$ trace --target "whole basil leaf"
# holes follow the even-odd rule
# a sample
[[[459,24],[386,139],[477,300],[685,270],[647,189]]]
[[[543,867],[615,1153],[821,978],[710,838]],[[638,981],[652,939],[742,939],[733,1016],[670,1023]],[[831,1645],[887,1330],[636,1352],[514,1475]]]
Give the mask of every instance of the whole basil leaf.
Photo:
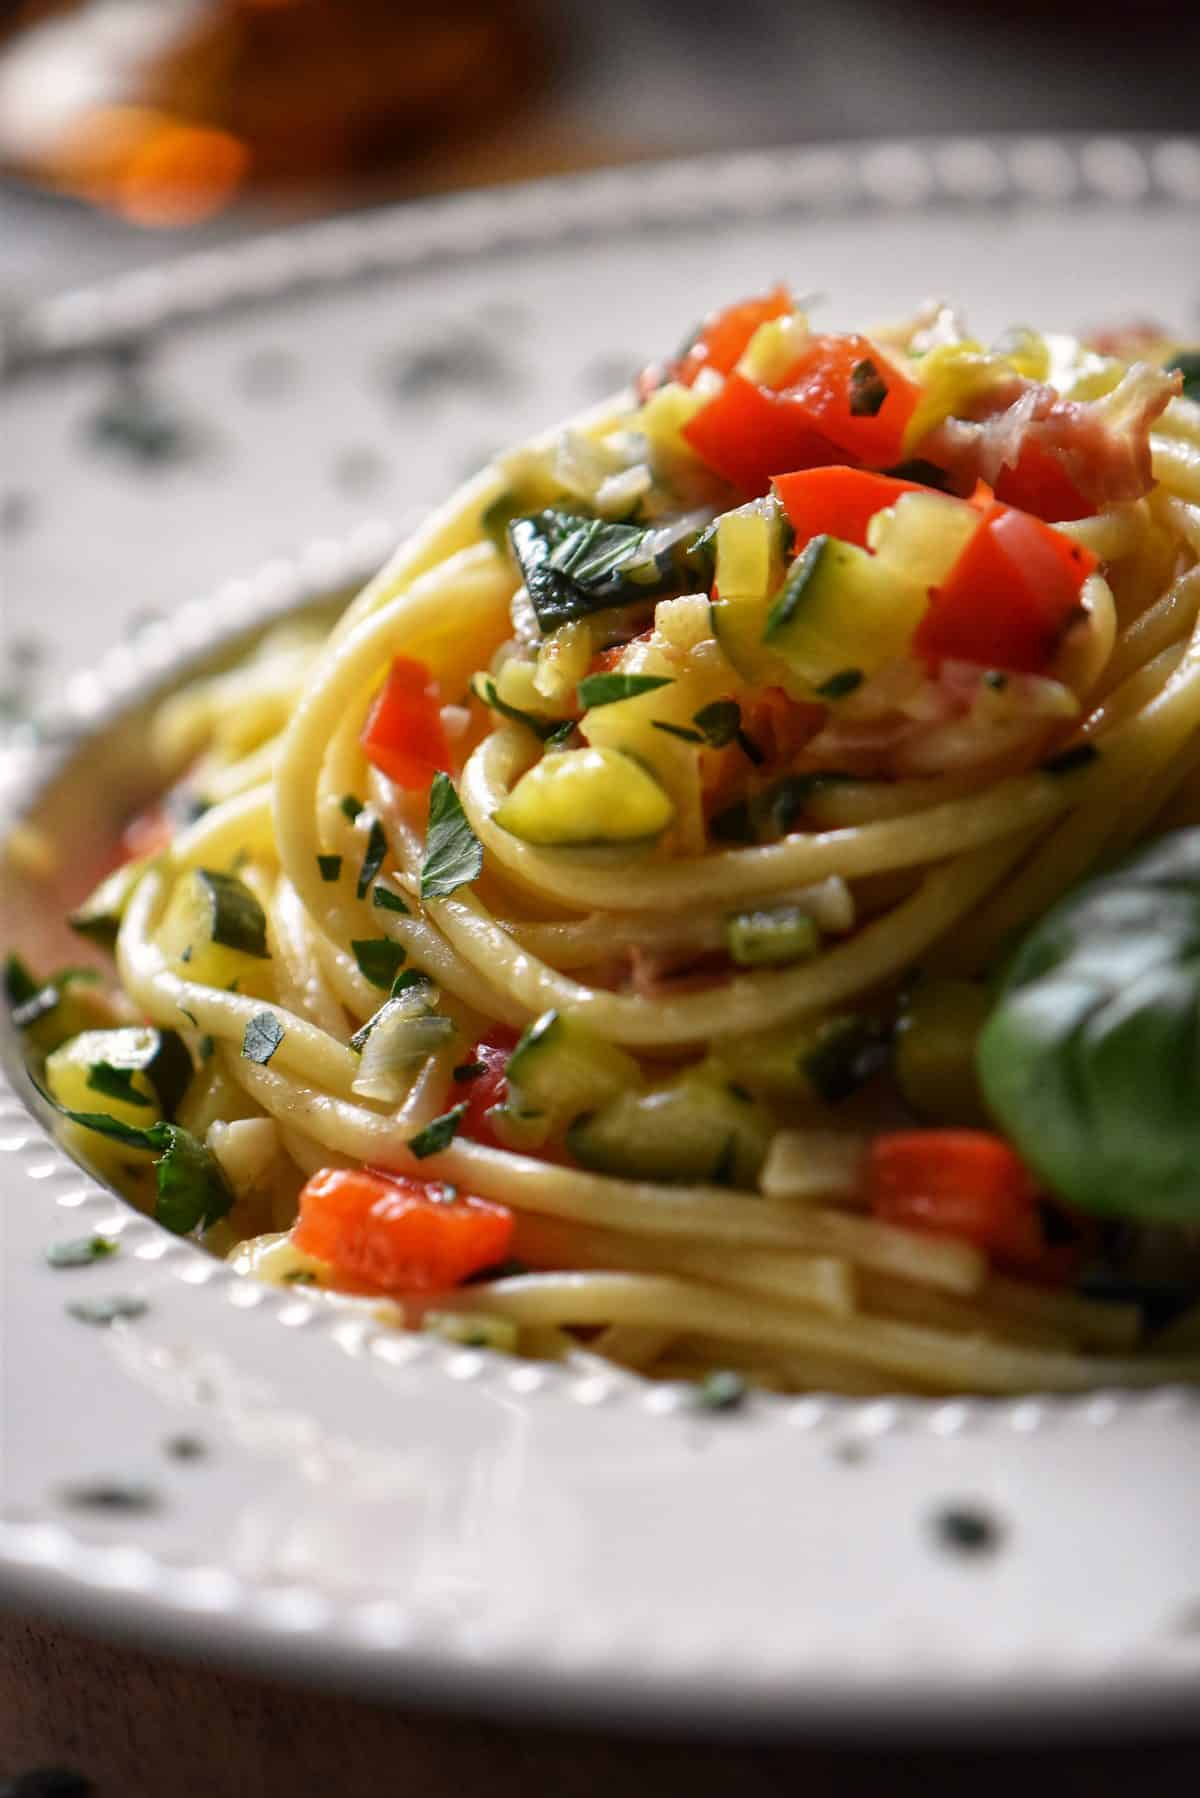
[[[1200,829],[1170,835],[1114,872],[1077,888],[1054,907],[1026,938],[1005,970],[998,1001],[980,1037],[978,1064],[986,1105],[1029,1164],[1053,1192],[1084,1210],[1146,1222],[1200,1222]]]
[[[543,636],[569,622],[608,608],[658,596],[677,587],[689,565],[689,551],[682,540],[659,552],[660,530],[585,516],[551,507],[541,512],[513,519],[508,526],[509,540]]]

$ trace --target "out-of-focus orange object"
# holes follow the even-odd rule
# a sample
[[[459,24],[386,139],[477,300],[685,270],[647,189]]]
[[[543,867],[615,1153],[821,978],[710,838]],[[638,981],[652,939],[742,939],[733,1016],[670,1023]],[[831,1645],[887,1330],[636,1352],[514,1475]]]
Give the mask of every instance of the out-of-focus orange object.
[[[469,134],[538,84],[538,38],[522,0],[457,0],[453,9],[418,0],[175,0],[35,0],[20,7],[0,40],[0,163],[39,183],[115,210],[142,226],[182,226],[218,211],[243,189],[315,188],[324,194],[405,160],[415,164],[441,142]]]

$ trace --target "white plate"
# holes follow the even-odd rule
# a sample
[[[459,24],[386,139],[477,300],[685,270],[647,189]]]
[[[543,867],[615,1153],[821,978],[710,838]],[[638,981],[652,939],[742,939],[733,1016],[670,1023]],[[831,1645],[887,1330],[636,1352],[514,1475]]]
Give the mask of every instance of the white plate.
[[[1200,1402],[1182,1391],[1008,1403],[756,1399],[734,1415],[702,1416],[680,1389],[574,1375],[366,1327],[303,1296],[249,1284],[138,1216],[62,1158],[13,1090],[0,1088],[5,1289],[0,1595],[140,1637],[366,1690],[722,1725],[962,1728],[1000,1720],[1099,1728],[1189,1715],[1200,1667]],[[87,744],[64,788],[53,771],[80,731],[96,730],[224,632],[333,587],[371,565],[390,531],[350,532],[369,499],[395,523],[445,491],[482,454],[574,409],[713,303],[780,277],[828,293],[835,325],[906,311],[931,291],[961,300],[984,334],[1025,318],[1055,328],[1149,313],[1186,330],[1200,325],[1200,143],[1037,140],[814,150],[657,167],[440,202],[262,241],[45,305],[14,332],[7,432],[22,448],[3,506],[9,622],[18,677],[42,660],[42,696],[57,702],[59,743],[40,747],[18,726],[6,765],[10,801],[104,825],[115,810],[107,736]],[[86,1270],[51,1271],[45,1245],[93,1229],[120,1236],[119,1256]],[[316,533],[326,540],[199,605],[175,603]],[[67,1305],[120,1293],[146,1308],[111,1328],[87,1327]],[[950,1548],[938,1523],[948,1508],[982,1516],[993,1533],[983,1548]],[[132,394],[113,346],[150,330],[145,387]],[[113,643],[148,606],[169,617]]]

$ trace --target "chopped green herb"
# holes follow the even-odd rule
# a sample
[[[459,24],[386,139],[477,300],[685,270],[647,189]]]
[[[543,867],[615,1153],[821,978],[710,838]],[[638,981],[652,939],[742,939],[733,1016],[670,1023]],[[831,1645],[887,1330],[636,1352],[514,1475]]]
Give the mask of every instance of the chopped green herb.
[[[193,957],[194,951],[193,945],[187,944],[180,954],[180,961],[185,965],[190,963]]]
[[[1001,692],[1008,687],[1008,676],[1004,671],[992,669],[985,672],[983,676],[983,684],[992,691]]]
[[[260,1065],[267,1065],[283,1040],[286,1033],[284,1027],[272,1012],[264,1010],[253,1015],[246,1025],[241,1052],[243,1057]]]
[[[310,1269],[294,1269],[287,1272],[283,1275],[284,1282],[295,1285],[317,1285],[317,1275]]]
[[[488,1283],[499,1280],[524,1276],[530,1271],[526,1263],[516,1259],[507,1259],[498,1263],[493,1264],[467,1276],[463,1283],[465,1285]]]
[[[423,1159],[441,1152],[448,1147],[456,1134],[467,1108],[465,1101],[433,1120],[407,1143],[415,1158]]]
[[[1180,371],[1183,376],[1183,396],[1194,403],[1200,404],[1200,351],[1191,350],[1179,353],[1164,365],[1167,371]]]
[[[455,1082],[461,1084],[473,1081],[487,1072],[487,1064],[475,1061],[460,1064],[452,1070],[452,1077]]]
[[[483,677],[474,689],[480,700],[499,715],[528,729],[541,741],[546,742],[565,728],[569,730],[574,728],[573,721],[543,718],[533,713],[514,706],[500,698],[494,681],[489,677]]]
[[[660,551],[661,532],[656,528],[586,517],[563,509],[550,508],[528,516],[514,518],[509,525],[509,540],[543,636],[568,622],[614,606],[652,598],[679,585],[693,561],[692,546],[677,542]]]
[[[816,1043],[801,1060],[802,1071],[818,1096],[827,1104],[841,1103],[888,1065],[892,1051],[890,1036],[877,1020],[852,1015],[827,1019],[819,1028]]]
[[[746,844],[774,841],[791,833],[797,826],[813,794],[828,786],[858,780],[858,776],[832,771],[822,771],[783,777],[764,790],[735,802],[712,817],[709,828],[715,840]]]
[[[998,1547],[1001,1534],[999,1527],[987,1513],[974,1506],[952,1505],[941,1509],[932,1520],[935,1534],[942,1546],[955,1552],[974,1555],[992,1552]]]
[[[4,983],[5,996],[11,1008],[18,1007],[34,997],[39,992],[39,984],[21,957],[10,952],[5,960]]]
[[[726,1139],[712,1171],[711,1179],[716,1186],[733,1186],[736,1180],[738,1164],[738,1140],[736,1134],[730,1133]]]
[[[352,940],[351,948],[360,971],[370,983],[385,991],[389,989],[406,958],[406,952],[403,947],[386,938]]]
[[[1096,745],[1090,742],[1085,742],[1069,747],[1041,764],[1041,772],[1056,776],[1061,776],[1091,763],[1099,758],[1100,752]]]
[[[725,923],[726,943],[731,960],[738,966],[784,965],[809,958],[818,952],[821,944],[820,931],[811,916],[800,907],[786,904],[748,909],[731,915]]]
[[[565,720],[546,736],[545,743],[547,749],[560,748],[568,742],[576,730],[576,722],[572,720]]]
[[[327,883],[336,882],[340,876],[343,860],[342,856],[338,854],[318,854],[317,861],[321,879]]]
[[[836,673],[816,687],[817,695],[829,700],[838,700],[847,696],[857,690],[863,684],[864,676],[862,670],[850,668]]]
[[[397,975],[393,981],[390,992],[390,997],[395,997],[405,991],[418,986],[427,986],[432,987],[433,983],[430,975],[415,969],[409,969]]]
[[[741,714],[739,705],[733,699],[716,700],[702,708],[694,715],[693,722],[701,732],[708,746],[717,749],[723,748],[737,738],[741,728]]]
[[[580,707],[586,710],[632,698],[657,690],[672,683],[670,677],[609,672],[586,676],[578,683],[577,694]]]
[[[154,1151],[157,1192],[155,1219],[176,1234],[188,1234],[201,1224],[206,1228],[230,1211],[235,1197],[217,1160],[208,1148],[179,1125],[162,1121],[145,1128],[127,1125],[105,1113],[78,1112],[61,1107],[39,1087],[42,1096],[62,1117],[130,1147]]]
[[[431,786],[425,853],[420,876],[420,891],[422,899],[446,897],[478,877],[483,865],[483,847],[467,820],[453,782],[446,773],[438,771]]]
[[[379,872],[387,853],[387,841],[382,822],[377,818],[372,821],[368,835],[366,848],[356,887],[356,898],[363,899]]]
[[[801,604],[808,584],[814,573],[830,537],[823,532],[811,539],[800,556],[793,562],[771,606],[764,634],[764,641],[770,641],[788,628]]]
[[[877,416],[886,400],[889,390],[888,386],[875,362],[868,358],[859,362],[852,368],[849,380],[849,411],[852,416],[871,417]]]
[[[131,1320],[145,1314],[149,1308],[145,1300],[128,1295],[111,1295],[105,1298],[78,1300],[67,1305],[67,1312],[79,1321],[98,1327],[106,1327],[120,1320]]]
[[[731,1370],[713,1370],[697,1383],[695,1390],[695,1402],[701,1409],[717,1412],[725,1412],[737,1409],[744,1403],[748,1395],[748,1389],[744,1380],[739,1374]]]
[[[945,470],[924,459],[916,458],[888,468],[884,473],[893,478],[910,481],[937,491],[948,492],[952,490],[952,479]]]
[[[398,914],[408,915],[409,909],[404,900],[390,889],[377,883],[372,892],[372,903],[376,908],[386,910]]]
[[[215,1038],[210,1034],[206,1034],[201,1037],[198,1047],[201,1060],[208,1061],[215,1052]]]
[[[98,1234],[94,1234],[60,1241],[48,1246],[45,1252],[46,1262],[57,1270],[87,1266],[117,1254],[119,1246],[114,1239]]]
[[[346,793],[340,801],[340,809],[349,822],[354,823],[363,809],[363,802],[354,795]]]
[[[197,1018],[191,1010],[183,1005],[179,1005],[178,1009],[182,1016],[195,1028],[199,1028],[199,1023]]]
[[[109,1097],[143,1108],[152,1107],[154,1101],[133,1087],[134,1068],[127,1066],[116,1066],[104,1060],[95,1063],[89,1068],[86,1081],[87,1087]]]

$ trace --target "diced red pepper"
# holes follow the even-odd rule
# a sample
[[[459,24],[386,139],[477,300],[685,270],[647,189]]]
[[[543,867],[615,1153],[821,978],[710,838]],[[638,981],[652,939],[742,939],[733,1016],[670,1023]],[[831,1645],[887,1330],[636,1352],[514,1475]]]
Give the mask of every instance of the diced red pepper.
[[[1043,1199],[1033,1178],[1010,1146],[999,1137],[984,1131],[944,1129],[890,1133],[876,1138],[868,1151],[867,1186],[871,1211],[877,1219],[914,1230],[961,1238],[982,1250],[997,1266],[1048,1284],[1070,1278],[1086,1246],[1087,1236],[1061,1208]]]
[[[464,1058],[463,1067],[479,1066],[484,1070],[457,1084],[455,1097],[467,1104],[458,1133],[464,1137],[492,1146],[500,1146],[500,1141],[487,1115],[492,1108],[505,1105],[508,1094],[506,1072],[507,1062],[518,1040],[517,1033],[497,1026],[477,1043]]]
[[[508,1207],[442,1185],[382,1170],[322,1169],[309,1180],[301,1193],[299,1217],[291,1233],[296,1248],[331,1264],[335,1273],[362,1289],[390,1292],[441,1290],[457,1285],[469,1275],[504,1259],[511,1240],[514,1217]]]
[[[1067,626],[1078,612],[1082,585],[1097,564],[1097,557],[1040,520],[996,502],[941,586],[932,590],[930,604],[913,638],[914,652],[936,667],[949,658],[1000,669],[1036,674],[1045,672]]]
[[[676,364],[673,378],[689,387],[703,368],[710,368],[727,375],[741,358],[760,325],[794,310],[792,296],[787,286],[780,284],[765,295],[748,299],[709,315],[694,342]]]
[[[866,548],[868,522],[879,511],[891,506],[907,491],[927,491],[921,484],[842,465],[836,465],[777,475],[772,483],[794,529],[797,554],[815,535],[825,534]]]
[[[744,493],[756,497],[766,494],[773,476],[781,471],[807,468],[843,459],[830,441],[816,430],[806,410],[789,396],[763,388],[734,372],[727,377],[721,390],[682,429],[682,435],[708,466]]]
[[[857,334],[836,334],[815,338],[783,384],[789,400],[803,410],[813,427],[842,452],[840,456],[875,467],[886,467],[900,460],[905,431],[920,398],[920,387],[894,366],[870,340]],[[868,395],[879,382],[887,392],[877,409]]]
[[[995,485],[996,498],[1048,522],[1067,522],[1095,515],[1097,509],[1072,482],[1059,461],[1031,438],[1023,446],[1016,464],[1001,470]]]
[[[393,660],[387,680],[372,704],[359,741],[368,760],[404,790],[419,791],[429,787],[436,771],[451,772],[449,748],[442,721],[440,691],[426,664],[400,655]]]

